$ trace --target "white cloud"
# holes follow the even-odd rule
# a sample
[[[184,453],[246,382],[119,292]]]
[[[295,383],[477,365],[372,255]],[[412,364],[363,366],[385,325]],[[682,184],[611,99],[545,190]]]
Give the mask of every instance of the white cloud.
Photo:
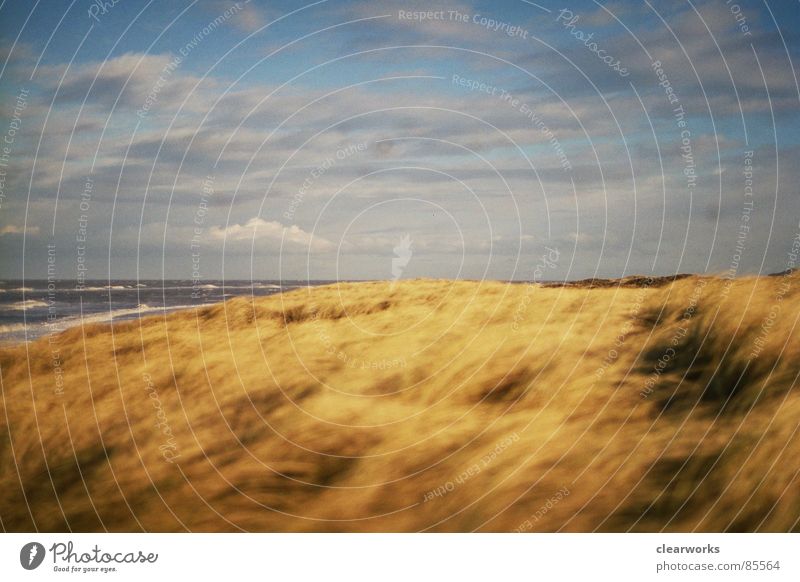
[[[29,235],[38,235],[40,230],[38,226],[30,226],[25,229],[25,228],[13,225],[7,225],[0,228],[0,236],[11,235],[25,234],[26,233]]]
[[[232,242],[256,240],[265,240],[303,246],[308,248],[313,252],[325,252],[334,249],[335,245],[329,240],[305,231],[296,225],[286,226],[277,221],[267,221],[259,217],[253,217],[243,224],[234,224],[224,228],[218,227],[212,227],[209,232],[210,236],[214,239]]]
[[[218,15],[223,14],[227,11],[232,13],[231,21],[235,26],[244,31],[250,33],[260,29],[266,22],[267,18],[273,18],[277,15],[271,12],[266,16],[262,7],[258,7],[252,2],[232,2],[228,0],[206,0],[203,4],[209,14],[214,14]]]

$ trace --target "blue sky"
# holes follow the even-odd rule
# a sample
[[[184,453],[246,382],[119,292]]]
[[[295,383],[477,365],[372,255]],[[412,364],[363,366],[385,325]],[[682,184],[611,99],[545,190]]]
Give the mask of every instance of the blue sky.
[[[786,252],[800,227],[798,88],[797,74],[800,3],[743,1],[595,2],[299,2],[143,2],[131,0],[76,2],[4,2],[0,8],[0,139],[11,138],[0,194],[0,278],[46,277],[48,245],[54,245],[58,277],[75,279],[79,264],[88,278],[284,278],[389,278],[398,243],[408,233],[412,252],[401,276],[529,279],[543,255],[557,248],[560,260],[543,276],[548,279],[681,272],[771,273],[787,268]]]

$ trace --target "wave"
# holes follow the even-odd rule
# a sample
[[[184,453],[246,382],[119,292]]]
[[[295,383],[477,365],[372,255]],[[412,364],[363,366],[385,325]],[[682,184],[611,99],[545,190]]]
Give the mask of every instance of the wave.
[[[240,285],[223,285],[205,284],[197,286],[188,286],[188,288],[211,289],[281,289],[282,285],[253,283],[254,284]],[[179,289],[183,287],[176,287]]]
[[[120,290],[131,290],[136,288],[132,286],[118,285],[107,285],[105,286],[98,286],[84,287],[75,290],[82,291],[97,291]]]
[[[208,283],[208,284],[195,285],[191,284],[176,286],[158,286],[148,287],[148,290],[187,290],[185,291],[201,289],[199,290],[238,289],[283,289],[282,285],[272,284],[263,284],[255,283],[251,285],[217,285]],[[88,290],[93,288],[84,288]],[[133,290],[136,288],[129,288]]]
[[[10,334],[22,331],[28,328],[35,327],[36,324],[17,323],[17,324],[0,325],[0,334]]]
[[[156,282],[155,286],[142,283],[130,284],[97,285],[80,287],[71,284],[64,286],[59,286],[57,290],[74,291],[72,290],[86,291],[127,290],[135,290],[145,288],[152,290],[158,289],[169,290],[207,289],[209,290],[226,288],[227,289],[281,289],[285,286],[279,284],[255,282],[242,284],[228,284],[223,282],[217,283],[198,283],[186,282],[186,284],[166,285]],[[47,288],[36,288],[25,287],[5,290],[0,289],[0,291],[47,291]]]
[[[201,303],[196,305],[152,306],[143,303],[136,307],[115,309],[107,311],[88,313],[66,316],[52,322],[36,321],[0,325],[0,343],[11,339],[20,332],[26,331],[25,338],[30,341],[47,335],[51,333],[58,333],[74,327],[86,324],[111,322],[115,320],[128,320],[160,312],[164,313],[193,308],[202,308],[211,306],[217,303]]]
[[[228,284],[216,286],[216,285],[207,284],[199,286],[198,288],[205,288],[212,289],[210,288],[227,289],[282,289],[283,287],[277,284],[253,283],[254,284],[238,285],[228,285]]]
[[[136,307],[128,308],[122,308],[106,311],[87,314],[70,316],[63,319],[58,322],[69,327],[83,323],[100,323],[126,318],[130,316],[141,316],[158,312],[168,313],[174,311],[193,308],[201,308],[215,305],[215,303],[204,303],[198,304],[166,306],[152,306],[145,304],[141,304]]]
[[[27,299],[29,300],[20,301],[12,303],[12,304],[0,307],[0,309],[7,311],[25,311],[36,308],[48,307],[48,303],[45,301],[33,299]]]
[[[97,291],[120,290],[129,289],[124,286],[95,286],[93,287],[84,287],[80,289],[75,289],[81,291]]]

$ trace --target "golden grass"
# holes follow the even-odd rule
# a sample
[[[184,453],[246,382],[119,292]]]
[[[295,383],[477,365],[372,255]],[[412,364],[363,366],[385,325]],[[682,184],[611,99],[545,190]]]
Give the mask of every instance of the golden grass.
[[[87,325],[23,346],[0,350],[2,389],[0,421],[0,517],[4,530],[223,531],[516,531],[797,531],[800,517],[798,355],[799,275],[730,280],[690,277],[673,282],[592,288],[426,280],[332,285],[258,299],[237,298],[220,305],[113,325]]]

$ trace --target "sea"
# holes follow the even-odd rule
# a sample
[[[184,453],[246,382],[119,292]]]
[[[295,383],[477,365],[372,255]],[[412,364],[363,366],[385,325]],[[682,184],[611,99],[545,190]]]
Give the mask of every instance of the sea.
[[[0,281],[0,344],[12,344],[25,342],[84,323],[111,322],[134,319],[142,316],[210,305],[238,296],[266,296],[303,287],[326,284],[330,281],[283,281],[211,280],[199,282],[191,280],[160,280],[145,280],[85,281],[78,287],[75,281],[61,280],[52,281],[12,280]]]

